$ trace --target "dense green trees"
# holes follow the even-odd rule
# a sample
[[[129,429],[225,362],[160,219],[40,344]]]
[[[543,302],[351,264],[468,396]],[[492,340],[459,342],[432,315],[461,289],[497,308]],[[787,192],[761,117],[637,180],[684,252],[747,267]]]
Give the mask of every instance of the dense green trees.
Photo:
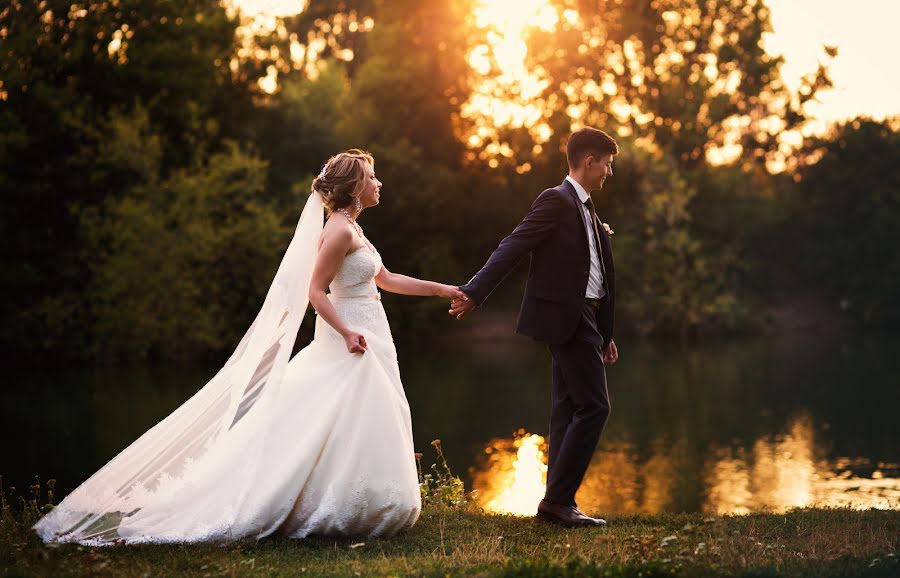
[[[233,48],[234,23],[227,19],[222,9],[205,2],[173,2],[134,0],[76,5],[66,2],[33,2],[28,0],[9,4],[0,13],[0,27],[3,31],[1,69],[4,99],[0,106],[0,167],[0,227],[5,241],[0,263],[6,273],[0,287],[3,343],[26,352],[54,351],[79,357],[94,349],[91,338],[104,321],[96,319],[94,288],[104,256],[92,249],[91,239],[105,238],[111,232],[91,230],[82,214],[100,212],[123,201],[139,187],[153,192],[176,171],[204,165],[225,135],[243,130],[240,123],[231,124],[250,103],[247,87],[232,84],[227,63]],[[133,272],[148,273],[136,262]]]
[[[747,328],[745,312],[788,276],[795,287],[841,302],[864,323],[889,324],[897,319],[898,262],[889,249],[898,241],[897,131],[890,122],[854,121],[787,157],[776,136],[805,122],[801,104],[830,83],[825,68],[811,74],[797,95],[786,90],[778,75],[780,60],[763,53],[759,41],[769,22],[765,3],[730,0],[598,3],[551,2],[556,27],[532,31],[526,66],[541,75],[538,92],[499,81],[498,56],[484,50],[497,33],[473,22],[478,1],[315,1],[248,48],[223,6],[194,0],[122,0],[74,5],[67,2],[15,0],[0,11],[0,268],[0,345],[26,356],[48,352],[73,358],[186,357],[229,351],[256,311],[304,202],[311,179],[328,156],[351,145],[371,149],[383,187],[383,204],[362,222],[394,270],[450,282],[465,282],[543,188],[559,183],[565,171],[562,145],[574,121],[613,131],[623,144],[615,175],[598,199],[598,210],[612,224],[622,280],[622,330],[679,335]],[[400,329],[448,323],[438,302],[401,299],[389,301]],[[478,94],[543,112],[530,124],[471,106]],[[493,306],[514,308],[518,298],[514,280]],[[278,86],[272,94],[261,89],[256,79],[277,71]],[[785,162],[784,175],[768,174],[764,163]],[[472,69],[474,49],[486,57],[486,68]]]
[[[832,303],[849,311],[852,316],[865,324],[894,330],[900,320],[900,251],[900,149],[900,134],[895,123],[857,119],[837,126],[828,137],[808,139],[803,151],[808,163],[796,174],[799,184],[789,225],[791,234],[796,240],[791,253],[809,286],[823,290]]]
[[[265,198],[266,162],[240,150],[236,143],[226,142],[224,151],[214,152],[192,166],[175,168],[164,177],[152,160],[162,158],[161,139],[147,135],[147,114],[139,107],[128,117],[114,116],[107,132],[106,155],[97,160],[116,166],[142,165],[147,172],[146,179],[97,206],[80,211],[84,261],[90,275],[86,289],[89,325],[87,350],[92,356],[106,358],[152,354],[167,357],[189,357],[234,345],[252,320],[291,232],[279,207]],[[131,138],[134,133],[146,133],[138,143]]]

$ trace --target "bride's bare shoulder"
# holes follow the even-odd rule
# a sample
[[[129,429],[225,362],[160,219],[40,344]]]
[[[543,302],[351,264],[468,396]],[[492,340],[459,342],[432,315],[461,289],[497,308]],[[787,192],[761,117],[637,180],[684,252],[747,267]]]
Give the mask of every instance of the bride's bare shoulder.
[[[320,243],[320,247],[327,245],[336,247],[349,248],[353,243],[353,233],[350,229],[346,220],[331,215],[326,221],[322,234]]]

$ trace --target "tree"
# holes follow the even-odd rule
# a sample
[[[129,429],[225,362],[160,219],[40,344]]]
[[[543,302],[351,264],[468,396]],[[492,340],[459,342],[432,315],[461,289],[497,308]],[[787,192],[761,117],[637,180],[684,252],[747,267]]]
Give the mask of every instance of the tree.
[[[0,342],[18,351],[37,353],[52,350],[64,355],[76,354],[92,322],[82,296],[90,280],[86,265],[79,213],[121,196],[150,177],[163,181],[171,171],[186,167],[222,145],[222,139],[239,132],[242,109],[250,104],[247,87],[233,81],[229,67],[235,26],[221,6],[200,1],[132,0],[79,4],[50,0],[39,2],[13,1],[0,10],[0,95],[0,163],[5,168],[0,176],[0,229],[6,241],[0,255],[0,264],[7,272],[0,287]],[[140,109],[150,123],[130,127],[135,130],[150,130],[161,146],[145,146],[143,133],[133,133],[130,139],[118,134],[118,143],[158,155],[141,159],[128,150],[110,151],[106,132],[112,115],[126,116]]]
[[[859,118],[839,125],[826,137],[807,139],[803,151],[804,165],[797,173],[797,199],[794,218],[790,223],[796,236],[795,250],[790,253],[812,287],[822,289],[835,305],[840,305],[864,324],[893,329],[900,320],[900,254],[894,249],[900,245],[900,154],[900,118],[881,121]]]
[[[727,248],[715,247],[699,239],[691,231],[690,204],[697,193],[695,186],[685,179],[672,159],[643,151],[629,143],[623,143],[623,160],[619,175],[633,184],[643,209],[642,219],[638,225],[623,229],[613,237],[617,257],[627,265],[622,268],[620,286],[626,289],[622,304],[623,321],[643,333],[679,335],[683,340],[693,333],[713,330],[719,331],[733,326],[737,302],[730,277],[736,258]]]
[[[603,128],[623,137],[633,135],[641,147],[659,148],[689,169],[705,162],[708,153],[727,147],[715,157],[718,163],[742,152],[745,160],[761,164],[779,154],[777,136],[806,122],[802,105],[815,96],[816,91],[831,85],[825,65],[807,76],[796,95],[788,90],[779,76],[782,59],[764,52],[763,33],[770,30],[768,7],[763,0],[553,0],[551,9],[535,14],[540,23],[523,28],[528,48],[524,71],[511,70],[502,53],[504,31],[488,29],[486,37],[475,36],[470,57],[481,70],[472,76],[473,99],[464,107],[461,122],[464,138],[472,143],[481,158],[528,167],[539,165],[549,147],[550,155],[571,129],[586,125]]]
[[[146,159],[161,159],[162,139],[153,136],[146,111],[138,107],[131,115],[114,114],[107,127],[109,155],[100,161],[127,166],[142,164],[148,169],[145,179],[116,197],[109,196],[101,207],[86,208],[81,214],[85,259],[91,274],[84,300],[90,315],[89,354],[100,359],[138,358],[150,355],[165,358],[188,358],[232,348],[256,314],[292,231],[281,208],[265,197],[266,162],[241,151],[235,143],[227,143],[226,149],[162,177],[159,164],[148,167]],[[133,134],[142,134],[145,138],[133,139]]]

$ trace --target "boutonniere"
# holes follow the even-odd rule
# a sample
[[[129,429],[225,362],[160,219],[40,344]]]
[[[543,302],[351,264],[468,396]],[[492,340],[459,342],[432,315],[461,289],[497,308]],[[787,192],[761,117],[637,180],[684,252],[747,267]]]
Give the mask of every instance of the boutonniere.
[[[613,236],[615,234],[608,223],[602,222],[601,223],[602,225],[605,230],[609,236]]]

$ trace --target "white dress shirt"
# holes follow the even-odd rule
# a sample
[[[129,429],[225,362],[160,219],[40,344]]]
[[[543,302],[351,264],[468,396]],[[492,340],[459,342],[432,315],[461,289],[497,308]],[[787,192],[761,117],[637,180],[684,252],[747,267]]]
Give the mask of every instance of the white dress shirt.
[[[590,253],[590,271],[585,296],[587,298],[601,298],[606,295],[603,286],[602,270],[598,253],[594,227],[589,209],[584,204],[589,198],[588,192],[574,179],[570,176],[566,176],[566,180],[570,182],[574,187],[581,202],[582,215],[587,234],[587,241]]]

